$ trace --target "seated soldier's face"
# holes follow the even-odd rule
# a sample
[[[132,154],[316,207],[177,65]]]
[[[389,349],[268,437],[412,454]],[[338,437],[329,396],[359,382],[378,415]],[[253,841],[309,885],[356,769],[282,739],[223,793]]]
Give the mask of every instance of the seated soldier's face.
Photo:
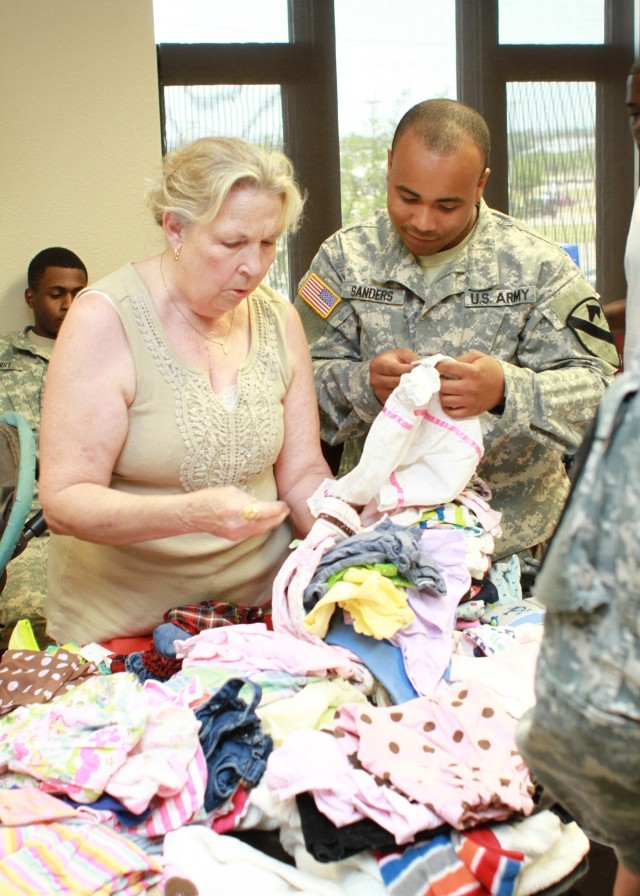
[[[34,313],[34,332],[38,335],[55,339],[68,310],[79,291],[86,287],[87,281],[86,275],[82,269],[58,267],[47,267],[35,290],[27,289],[25,296],[27,303]]]

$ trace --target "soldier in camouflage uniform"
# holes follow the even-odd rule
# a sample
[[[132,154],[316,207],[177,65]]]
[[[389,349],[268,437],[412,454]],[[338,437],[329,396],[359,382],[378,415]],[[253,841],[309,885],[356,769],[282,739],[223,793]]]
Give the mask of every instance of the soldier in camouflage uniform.
[[[576,481],[565,512],[549,548],[535,586],[535,598],[546,606],[544,633],[536,674],[536,706],[519,721],[518,746],[535,777],[576,819],[593,840],[614,846],[620,865],[613,896],[640,896],[640,851],[638,847],[640,824],[640,552],[637,545],[640,528],[640,480],[638,476],[638,453],[640,445],[640,357],[636,354],[629,367],[618,377],[603,400],[597,416],[594,435],[585,439],[585,461],[576,460]]]
[[[562,455],[574,453],[620,361],[598,298],[566,252],[522,223],[489,208],[481,197],[488,174],[489,134],[483,118],[464,104],[449,100],[429,100],[411,109],[399,123],[388,158],[387,208],[365,222],[344,228],[324,242],[300,286],[296,302],[311,346],[323,439],[330,445],[346,443],[341,472],[349,470],[359,458],[352,439],[362,441],[390,392],[416,359],[442,352],[453,359],[439,363],[442,408],[454,419],[482,414],[485,425],[485,455],[477,472],[492,490],[492,506],[502,513],[503,537],[496,542],[495,560],[543,544],[556,524],[569,487]]]
[[[0,413],[15,411],[25,416],[38,441],[42,395],[46,372],[56,336],[71,303],[79,291],[87,285],[87,273],[85,265],[76,254],[62,247],[51,247],[38,253],[29,264],[25,299],[33,314],[34,324],[23,331],[0,337]],[[31,542],[26,550],[12,561],[7,570],[8,578],[0,599],[0,625],[5,627],[20,618],[41,611],[46,583],[46,554],[47,540],[46,536]],[[35,514],[41,509],[36,493],[30,513]]]

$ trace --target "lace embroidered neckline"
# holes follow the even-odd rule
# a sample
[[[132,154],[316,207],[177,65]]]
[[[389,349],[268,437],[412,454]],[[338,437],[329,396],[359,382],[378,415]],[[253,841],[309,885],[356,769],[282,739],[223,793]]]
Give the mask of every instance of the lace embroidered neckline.
[[[141,332],[161,376],[171,387],[175,397],[175,421],[185,445],[185,456],[180,471],[180,481],[187,491],[218,485],[235,485],[251,492],[250,482],[275,462],[281,446],[282,407],[275,393],[280,374],[279,347],[274,312],[266,298],[254,294],[249,297],[249,320],[251,331],[251,344],[247,358],[239,368],[237,384],[216,394],[205,371],[187,366],[177,357],[165,335],[152,300],[146,293],[131,297],[131,304]],[[234,391],[236,400],[228,407]]]

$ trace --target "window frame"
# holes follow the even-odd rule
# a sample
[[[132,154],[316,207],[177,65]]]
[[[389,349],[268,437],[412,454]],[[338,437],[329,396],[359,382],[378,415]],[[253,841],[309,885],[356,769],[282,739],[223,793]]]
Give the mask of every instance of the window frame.
[[[487,120],[492,136],[492,173],[484,193],[489,205],[509,213],[506,84],[513,81],[590,81],[596,84],[596,286],[605,303],[625,296],[624,251],[636,187],[635,158],[624,103],[624,87],[628,71],[636,55],[636,0],[604,0],[605,39],[602,45],[499,45],[498,17],[500,0],[456,0],[457,98],[479,110]],[[304,224],[289,240],[289,283],[293,293],[322,242],[342,226],[334,6],[327,0],[288,0],[290,43],[182,44],[159,44],[157,48],[162,134],[164,152],[164,87],[180,85],[251,84],[281,84],[284,151],[291,157],[307,199]]]
[[[163,154],[166,150],[165,131],[164,86],[179,86],[230,84],[281,84],[284,150],[294,164],[299,182],[307,198],[303,223],[299,231],[289,237],[288,256],[290,291],[295,294],[298,282],[307,270],[321,243],[341,226],[340,164],[335,44],[335,24],[333,4],[322,0],[288,0],[290,43],[200,44],[158,44],[157,50]]]
[[[456,0],[458,98],[477,109],[487,120],[492,137],[492,173],[484,192],[489,205],[508,213],[507,83],[516,81],[595,82],[596,106],[595,127],[596,153],[596,287],[604,303],[625,297],[624,252],[635,193],[635,159],[624,102],[624,92],[627,75],[636,55],[636,13],[634,0],[604,0],[604,43],[597,45],[511,45],[499,43],[499,0]]]

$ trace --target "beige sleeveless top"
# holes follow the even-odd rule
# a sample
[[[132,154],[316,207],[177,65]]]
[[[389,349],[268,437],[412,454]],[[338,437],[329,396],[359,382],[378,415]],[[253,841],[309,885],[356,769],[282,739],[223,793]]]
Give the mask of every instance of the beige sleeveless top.
[[[249,354],[238,374],[237,399],[233,408],[213,392],[206,372],[188,367],[177,357],[166,338],[154,305],[143,282],[131,263],[90,287],[105,294],[121,318],[135,364],[137,389],[129,414],[128,437],[116,463],[111,484],[114,489],[141,495],[175,494],[211,486],[234,485],[266,501],[278,498],[273,467],[283,441],[283,401],[290,379],[285,337],[286,299],[262,285],[248,298],[251,338]],[[205,533],[175,536],[127,546],[97,545],[70,537],[51,535],[49,548],[48,591],[45,607],[48,634],[57,641],[84,643],[147,633],[163,621],[163,614],[172,607],[214,599],[250,606],[269,604],[273,579],[284,559],[292,533],[288,523],[275,530],[237,544]]]

